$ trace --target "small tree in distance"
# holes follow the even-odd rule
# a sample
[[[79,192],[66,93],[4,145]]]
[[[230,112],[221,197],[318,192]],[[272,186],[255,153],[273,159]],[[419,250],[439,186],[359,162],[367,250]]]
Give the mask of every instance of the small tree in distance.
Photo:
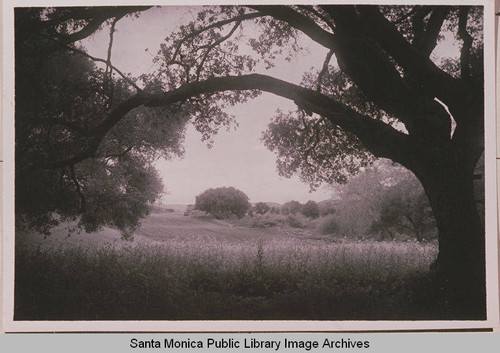
[[[250,205],[248,196],[243,192],[232,187],[222,187],[218,188],[211,188],[196,196],[195,209],[204,211],[216,218],[221,219],[228,218],[234,215],[239,218],[243,217],[251,205]]]
[[[295,214],[301,210],[302,209],[302,205],[300,202],[293,200],[284,204],[282,208],[282,214],[288,215],[289,214]]]
[[[254,207],[256,213],[262,215],[270,211],[270,209],[271,209],[269,205],[263,202],[258,202]]]
[[[318,204],[314,201],[311,200],[307,202],[302,206],[301,213],[305,216],[309,218],[318,218],[320,214],[320,210]]]
[[[435,222],[429,202],[426,196],[417,180],[406,180],[389,189],[382,198],[381,205],[380,216],[372,224],[371,231],[382,234],[386,233],[394,240],[396,233],[408,234],[415,237],[417,241],[422,242],[425,236],[433,233],[436,226]]]

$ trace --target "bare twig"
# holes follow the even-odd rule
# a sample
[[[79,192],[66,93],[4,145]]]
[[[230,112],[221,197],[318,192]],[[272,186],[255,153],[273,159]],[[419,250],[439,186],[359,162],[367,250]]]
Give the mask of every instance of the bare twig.
[[[64,46],[68,49],[74,52],[84,56],[94,61],[101,62],[107,64],[107,60],[99,58],[92,56],[84,51],[81,50],[70,46]],[[132,80],[123,73],[120,70],[110,63],[110,67],[115,71],[126,81],[138,91],[142,93],[142,89],[137,86]]]
[[[197,69],[196,76],[196,81],[198,81],[200,77],[201,71],[206,60],[211,50],[215,49],[214,48],[230,38],[234,33],[241,23],[241,20],[236,22],[236,23],[228,34],[224,36],[212,43],[211,44],[200,47],[200,49],[207,49],[204,54],[202,59]]]
[[[242,21],[259,17],[263,17],[264,15],[258,12],[244,14],[237,16],[224,20],[216,22],[190,33],[182,38],[177,44],[176,49],[169,63],[174,62],[179,54],[180,50],[182,46],[188,39],[193,38],[204,32],[213,28],[218,28],[222,27],[227,24],[237,21],[242,22]]]
[[[108,46],[106,63],[106,67],[104,77],[104,91],[110,90],[108,95],[107,100],[104,106],[105,106],[104,110],[107,111],[112,104],[114,89],[114,84],[112,78],[111,57],[113,41],[116,23],[124,16],[119,16],[114,19],[111,25],[109,35],[110,38]]]

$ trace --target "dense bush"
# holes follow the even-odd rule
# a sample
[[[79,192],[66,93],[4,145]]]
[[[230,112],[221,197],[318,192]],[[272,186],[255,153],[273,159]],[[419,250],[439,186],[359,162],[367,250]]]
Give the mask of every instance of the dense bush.
[[[214,189],[212,187],[196,197],[195,209],[203,211],[217,218],[221,219],[230,217],[234,215],[239,218],[243,217],[249,208],[251,207],[248,196],[243,192],[232,187],[222,187]]]
[[[284,204],[281,210],[283,215],[293,214],[293,215],[301,211],[302,205],[300,202],[293,200]]]
[[[410,180],[401,182],[387,191],[382,197],[380,214],[378,218],[374,220],[371,227],[371,231],[382,236],[382,240],[387,235],[391,238],[395,238],[397,234],[403,234],[415,237],[418,241],[422,241],[427,237],[432,238],[435,234],[435,220],[433,216],[429,202],[420,184],[417,180]]]
[[[319,217],[320,213],[320,210],[318,204],[314,201],[310,200],[303,205],[301,209],[301,213],[305,216],[309,218],[314,218],[312,219]]]
[[[270,206],[267,204],[263,202],[258,202],[254,207],[255,212],[262,215],[270,211]]]
[[[339,228],[338,224],[335,217],[331,215],[328,215],[318,220],[320,221],[317,229],[320,234],[325,234],[323,235],[331,234],[335,234],[338,232]]]
[[[290,227],[297,228],[306,228],[308,224],[308,221],[306,217],[301,214],[292,214],[287,216],[287,222]]]
[[[321,216],[325,216],[334,214],[336,213],[336,209],[332,201],[330,200],[326,201],[324,201],[318,204],[320,211]]]

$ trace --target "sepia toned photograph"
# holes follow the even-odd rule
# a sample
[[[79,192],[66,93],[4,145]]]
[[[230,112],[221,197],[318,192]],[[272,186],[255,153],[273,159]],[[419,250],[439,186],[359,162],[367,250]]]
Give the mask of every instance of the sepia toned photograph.
[[[496,226],[496,210],[489,208],[487,187],[493,146],[485,143],[485,126],[493,127],[485,83],[493,73],[492,58],[485,59],[485,27],[490,27],[483,2],[463,5],[447,1],[436,4],[345,4],[328,0],[322,3],[250,5],[235,3],[219,4],[128,6],[81,4],[70,7],[33,5],[12,7],[14,77],[13,154],[14,158],[12,215],[13,247],[12,322],[145,321],[371,321],[412,322],[462,321],[485,322],[490,318],[487,289],[498,288],[498,279],[487,277],[487,258],[496,260],[496,235],[484,231]]]

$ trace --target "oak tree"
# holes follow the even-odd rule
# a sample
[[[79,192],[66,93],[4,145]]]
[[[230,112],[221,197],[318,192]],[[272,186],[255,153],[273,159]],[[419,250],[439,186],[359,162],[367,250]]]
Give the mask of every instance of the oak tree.
[[[243,217],[250,207],[249,199],[247,195],[241,191],[236,189],[233,187],[220,187],[218,188],[211,188],[196,196],[195,209],[203,211],[211,215],[216,218],[223,219],[235,216],[239,218]]]
[[[475,167],[484,149],[484,115],[482,6],[359,6],[355,5],[281,6],[207,6],[199,10],[192,20],[168,36],[156,58],[157,72],[132,80],[112,66],[110,58],[102,59],[106,64],[96,99],[106,108],[104,115],[91,109],[99,107],[81,106],[88,114],[54,114],[51,119],[57,119],[57,140],[53,139],[50,119],[37,126],[40,120],[28,118],[36,109],[21,114],[23,104],[29,104],[31,94],[19,95],[16,104],[16,122],[27,119],[15,134],[21,151],[16,156],[17,189],[31,186],[22,179],[29,173],[55,173],[46,181],[55,188],[57,176],[66,183],[74,182],[73,194],[83,194],[81,183],[73,176],[78,164],[115,155],[104,147],[119,139],[120,125],[135,126],[144,124],[146,119],[136,118],[138,109],[164,108],[168,111],[155,120],[157,124],[169,124],[177,115],[188,116],[207,141],[219,127],[232,123],[233,118],[223,111],[227,106],[249,100],[261,92],[268,92],[296,102],[297,112],[280,112],[264,136],[265,144],[277,153],[279,170],[285,176],[297,174],[314,188],[323,182],[342,182],[376,158],[388,158],[411,170],[422,184],[429,199],[439,232],[439,254],[433,270],[451,317],[485,318],[485,238],[473,195],[473,176]],[[110,28],[124,15],[139,10],[135,8],[42,9],[33,14],[26,10],[16,12],[16,75],[16,93],[23,92],[25,79],[37,74],[38,68],[51,54],[64,52],[85,55],[85,51],[73,44],[108,21]],[[253,72],[260,61],[268,66],[279,65],[278,57],[290,58],[303,49],[298,38],[308,38],[324,48],[325,56],[321,69],[306,73],[301,85]],[[460,48],[460,57],[438,57],[432,54],[445,35],[449,33]],[[110,71],[128,88],[108,103]],[[39,135],[45,147],[37,147],[43,158],[30,158],[30,134]],[[47,48],[39,56],[31,44],[39,41]],[[62,144],[65,148],[48,150],[50,143]],[[147,145],[148,137],[144,135],[141,144]],[[133,146],[119,143],[121,148]]]

